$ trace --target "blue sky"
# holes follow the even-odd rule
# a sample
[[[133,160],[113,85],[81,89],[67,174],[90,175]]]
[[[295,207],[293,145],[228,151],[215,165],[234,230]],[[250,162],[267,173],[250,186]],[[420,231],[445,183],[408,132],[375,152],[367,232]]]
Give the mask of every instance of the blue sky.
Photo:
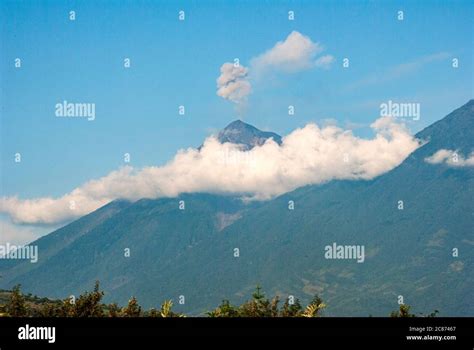
[[[408,126],[415,132],[441,118],[473,97],[473,20],[474,2],[468,1],[168,1],[2,1],[0,19],[2,24],[1,41],[1,196],[17,195],[22,198],[61,195],[91,179],[100,177],[123,165],[123,153],[130,152],[133,166],[160,165],[171,159],[179,148],[199,146],[205,137],[238,118],[256,126],[285,135],[311,121],[320,122],[326,119],[336,119],[342,127],[348,124],[366,126],[379,117],[379,104],[390,99],[421,103],[421,120]],[[288,36],[294,29],[324,46],[335,59],[330,69],[306,71],[289,75],[276,75],[255,85],[244,113],[238,113],[234,105],[216,95],[216,82],[221,65],[238,57],[243,65]],[[96,103],[96,120],[55,118],[54,105],[64,100]],[[286,107],[291,104],[296,107],[296,115],[289,118]],[[178,10],[185,10],[186,21],[178,21]],[[177,115],[180,104],[186,106],[186,116]],[[123,59],[131,58],[131,68],[124,70]],[[67,16],[70,10],[76,11],[76,20],[71,22]],[[295,11],[295,20],[290,22],[286,16],[289,10]],[[350,58],[350,68],[342,68],[343,57]],[[451,58],[459,58],[459,68],[452,69]],[[16,151],[22,154],[22,163],[13,162]],[[397,10],[404,10],[404,21],[397,21]],[[364,127],[353,131],[363,136],[369,135]],[[13,66],[17,57],[23,61],[20,70]]]

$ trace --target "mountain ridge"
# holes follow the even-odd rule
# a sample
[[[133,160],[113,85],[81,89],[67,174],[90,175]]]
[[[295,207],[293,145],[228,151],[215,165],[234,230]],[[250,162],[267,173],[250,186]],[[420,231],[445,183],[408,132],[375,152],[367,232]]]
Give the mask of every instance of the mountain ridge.
[[[280,145],[282,141],[281,136],[273,132],[262,131],[251,125],[246,123],[241,120],[235,120],[229,124],[222,130],[218,133],[217,137],[219,142],[223,143],[227,142],[244,145],[244,150],[249,150],[256,146],[259,146],[265,143],[270,138]]]
[[[153,200],[141,200],[134,203],[120,202],[102,208],[68,225],[37,241],[41,252],[51,252],[35,266],[19,262],[8,265],[0,261],[1,287],[21,283],[26,290],[53,297],[63,297],[89,289],[96,279],[100,280],[110,301],[124,302],[134,295],[146,306],[156,306],[152,302],[165,298],[176,299],[180,295],[186,295],[186,305],[177,305],[178,311],[199,314],[225,297],[237,302],[258,284],[271,293],[285,296],[292,294],[305,301],[319,293],[327,303],[329,315],[350,316],[385,315],[396,307],[397,297],[402,294],[407,302],[422,310],[439,309],[442,315],[472,315],[474,310],[468,301],[474,299],[474,277],[468,272],[474,269],[472,228],[474,224],[472,199],[474,195],[474,170],[469,167],[455,169],[443,164],[429,164],[423,159],[441,148],[474,150],[473,129],[463,125],[471,125],[474,115],[472,100],[448,115],[448,122],[433,124],[417,134],[431,140],[415,151],[396,168],[372,180],[362,181],[333,181],[324,185],[305,186],[268,201],[247,206],[236,198],[206,194],[193,194]],[[324,247],[335,242],[342,244],[360,244],[366,247],[367,256],[364,264],[354,264],[350,261],[333,261],[324,259]],[[241,216],[221,229],[216,221],[218,213]],[[48,240],[49,235],[60,243],[71,236],[77,238],[60,249]],[[451,256],[452,247],[458,247],[462,253],[458,259]],[[185,200],[186,210],[179,210],[179,200]],[[129,247],[132,255],[125,259],[123,251]],[[288,210],[289,200],[294,202],[295,210]],[[239,248],[239,258],[234,257],[234,248]],[[398,209],[400,199],[404,205],[403,211]]]

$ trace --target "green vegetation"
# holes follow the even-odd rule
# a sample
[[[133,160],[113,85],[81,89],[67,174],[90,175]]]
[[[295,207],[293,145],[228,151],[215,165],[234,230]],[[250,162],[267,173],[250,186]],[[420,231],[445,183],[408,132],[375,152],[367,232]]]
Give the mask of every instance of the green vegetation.
[[[398,311],[392,311],[390,317],[400,318],[401,317],[403,318],[416,317],[416,315],[410,313],[410,306],[405,304],[401,304]],[[439,312],[438,310],[434,310],[433,312],[425,316],[425,317],[435,317]],[[420,314],[420,316],[424,316],[423,314]]]
[[[176,198],[144,199],[135,202],[115,201],[37,240],[39,260],[34,264],[27,260],[0,259],[0,288],[10,288],[19,283],[28,291],[57,298],[86,290],[98,279],[108,289],[107,300],[126,305],[131,295],[135,296],[144,310],[154,307],[165,296],[186,294],[186,309],[176,304],[175,309],[193,316],[211,310],[225,298],[233,305],[244,305],[250,289],[259,284],[264,285],[268,295],[298,295],[302,304],[307,305],[315,293],[331,306],[326,311],[327,316],[387,316],[393,308],[399,295],[405,296],[407,302],[416,306],[416,310],[431,310],[440,305],[445,316],[474,316],[474,303],[470,302],[474,283],[474,261],[472,254],[474,216],[464,213],[472,213],[474,193],[474,167],[452,167],[441,164],[430,164],[423,160],[441,149],[457,150],[459,155],[467,156],[474,148],[474,100],[416,135],[418,139],[430,140],[393,170],[370,181],[332,181],[323,185],[305,186],[269,201],[255,201],[244,205],[238,198],[199,193],[183,194]],[[365,245],[365,262],[325,259],[325,247],[334,243]],[[287,208],[291,199],[295,204],[294,211]],[[178,209],[180,200],[185,202],[185,210]],[[232,309],[222,304],[224,312],[233,313]],[[397,206],[402,199],[405,209],[399,210]],[[236,246],[240,252],[240,257],[233,256]],[[459,249],[460,255],[453,256],[453,248]],[[130,257],[123,254],[126,248],[130,249]]]
[[[62,300],[52,300],[45,298],[39,298],[35,296],[22,294],[20,285],[15,286],[12,291],[0,291],[0,317],[164,317],[186,317],[181,313],[176,313],[172,311],[173,304],[171,300],[164,301],[159,310],[153,309],[143,311],[136,298],[132,296],[126,307],[120,308],[116,303],[108,304],[101,303],[104,293],[100,288],[99,282],[97,281],[92,292],[85,292],[76,300],[69,298]],[[288,297],[283,305],[279,307],[280,300],[278,296],[268,299],[258,285],[251,299],[239,306],[233,305],[226,299],[215,309],[205,314],[209,317],[320,317],[322,311],[326,306],[321,299],[317,296],[304,308],[298,299],[291,301]],[[399,310],[391,313],[391,317],[416,317],[410,313],[410,305],[401,305]],[[434,317],[439,312],[436,310],[426,317]]]

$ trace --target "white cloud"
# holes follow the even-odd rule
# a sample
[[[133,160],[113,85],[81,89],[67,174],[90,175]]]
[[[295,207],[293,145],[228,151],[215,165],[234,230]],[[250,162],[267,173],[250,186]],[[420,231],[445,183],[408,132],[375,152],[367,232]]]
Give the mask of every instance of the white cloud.
[[[221,74],[217,80],[217,95],[229,100],[235,103],[239,103],[245,100],[246,97],[250,94],[251,90],[251,85],[248,79],[248,68],[240,65],[236,66],[231,63],[225,63],[220,67]]]
[[[330,55],[325,55],[323,56],[322,56],[315,61],[315,66],[321,68],[328,69],[334,60],[334,57]]]
[[[251,63],[252,70],[256,70],[258,74],[270,69],[274,69],[286,72],[296,72],[312,68],[315,66],[315,56],[323,51],[323,47],[318,43],[312,42],[310,38],[296,31],[292,31],[284,41],[277,42],[274,47],[262,54],[252,60]],[[332,57],[328,55],[322,60],[327,62]]]
[[[292,31],[284,41],[279,41],[270,49],[255,58],[251,59],[250,68],[242,66],[235,67],[233,63],[225,62],[220,69],[221,73],[217,80],[217,95],[236,103],[244,102],[252,89],[251,78],[261,78],[269,72],[274,72],[293,73],[313,68],[317,68],[328,69],[334,60],[334,56],[326,55],[316,58],[324,49],[319,43],[315,43],[307,36],[303,35],[296,31]]]
[[[425,157],[425,161],[431,164],[441,164],[443,163],[449,166],[455,167],[459,167],[474,166],[474,152],[472,152],[468,158],[464,158],[463,156],[459,154],[455,151],[446,149],[440,149],[431,156],[426,158]]]
[[[69,220],[86,214],[116,198],[135,200],[142,198],[174,197],[181,193],[202,192],[242,195],[258,199],[267,199],[309,184],[319,184],[335,179],[370,179],[390,170],[401,163],[405,158],[419,146],[419,142],[411,136],[404,126],[397,123],[389,117],[383,117],[374,122],[371,126],[376,133],[373,139],[364,139],[354,136],[350,130],[345,130],[332,125],[320,128],[315,124],[309,124],[302,128],[295,130],[284,138],[281,146],[271,140],[248,151],[244,151],[237,145],[229,143],[220,144],[214,136],[208,137],[200,150],[191,148],[179,151],[171,161],[162,166],[147,167],[137,170],[130,167],[125,167],[99,179],[90,181],[59,198],[40,198],[23,200],[15,197],[1,198],[0,203],[0,212],[7,213],[16,223],[54,223]],[[71,210],[71,201],[75,202],[75,208]]]
[[[17,225],[13,224],[6,219],[1,218],[0,221],[0,245],[5,245],[8,243],[11,245],[24,245],[32,242],[44,235],[49,233],[57,227],[45,226],[39,226]]]

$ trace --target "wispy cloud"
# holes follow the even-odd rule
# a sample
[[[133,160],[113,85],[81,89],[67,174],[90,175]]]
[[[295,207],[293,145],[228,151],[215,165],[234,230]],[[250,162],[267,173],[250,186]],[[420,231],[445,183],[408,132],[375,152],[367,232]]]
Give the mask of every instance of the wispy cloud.
[[[0,245],[4,245],[8,243],[12,245],[23,245],[34,241],[44,235],[49,233],[58,226],[40,226],[18,225],[11,223],[8,218],[0,218]]]
[[[329,69],[332,64],[334,61],[334,57],[331,55],[325,55],[323,56],[322,56],[315,61],[314,64],[316,67],[325,69]]]
[[[446,149],[440,149],[431,156],[424,159],[426,162],[432,164],[445,164],[452,167],[467,167],[474,166],[474,151],[466,158],[455,151]]]
[[[451,57],[451,54],[446,52],[441,52],[423,56],[408,62],[396,65],[376,74],[371,74],[364,78],[349,84],[345,87],[344,91],[350,91],[369,86],[381,84],[402,78],[419,70],[426,65],[431,63],[445,60]]]

